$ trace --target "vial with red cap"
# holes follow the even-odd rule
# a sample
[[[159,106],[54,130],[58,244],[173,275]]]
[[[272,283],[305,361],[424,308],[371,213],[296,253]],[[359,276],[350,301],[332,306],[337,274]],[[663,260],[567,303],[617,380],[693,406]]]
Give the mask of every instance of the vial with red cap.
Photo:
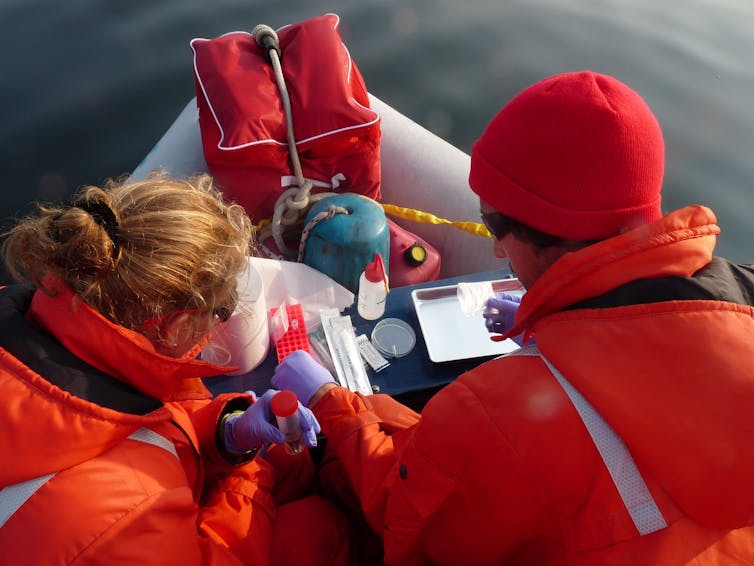
[[[376,253],[372,262],[368,263],[360,276],[357,307],[358,312],[361,317],[367,320],[374,320],[379,318],[384,314],[386,303],[386,297],[388,290],[388,281],[383,260],[381,254]]]
[[[295,393],[287,390],[283,390],[274,395],[270,402],[270,408],[272,413],[276,419],[277,426],[285,436],[285,447],[288,454],[294,455],[300,453],[304,448],[304,444],[299,422],[298,404],[298,399]]]

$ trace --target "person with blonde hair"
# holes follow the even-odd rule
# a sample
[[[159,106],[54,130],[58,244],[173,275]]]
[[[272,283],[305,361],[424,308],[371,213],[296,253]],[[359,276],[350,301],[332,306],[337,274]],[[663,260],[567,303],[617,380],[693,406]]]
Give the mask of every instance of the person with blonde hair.
[[[207,175],[179,181],[158,174],[143,181],[84,188],[69,206],[38,205],[38,213],[20,221],[5,234],[2,250],[8,271],[19,283],[0,288],[0,431],[0,547],[7,563],[198,564],[280,563],[343,564],[349,555],[346,524],[339,514],[316,494],[285,503],[275,494],[276,482],[286,473],[256,454],[261,445],[284,442],[283,434],[269,423],[271,390],[257,399],[246,392],[211,396],[200,378],[226,373],[231,368],[214,365],[197,358],[214,325],[229,319],[237,300],[236,280],[253,248],[251,223],[241,206],[225,203]],[[317,421],[308,409],[299,407],[301,430],[310,447],[316,443]]]

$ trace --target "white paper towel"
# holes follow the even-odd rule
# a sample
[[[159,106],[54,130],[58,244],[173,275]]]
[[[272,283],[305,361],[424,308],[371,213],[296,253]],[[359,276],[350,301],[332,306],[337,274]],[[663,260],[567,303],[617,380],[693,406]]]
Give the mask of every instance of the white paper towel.
[[[464,315],[471,317],[480,315],[483,311],[487,300],[494,295],[492,284],[489,280],[482,282],[459,282],[457,286],[457,297],[459,302],[460,308]]]
[[[320,309],[325,308],[338,308],[340,311],[354,303],[354,294],[328,276],[305,264],[301,263],[263,258],[251,258],[251,263],[261,274],[265,290],[266,302],[270,308],[288,304],[301,303],[303,311],[304,320],[309,333],[320,324]]]

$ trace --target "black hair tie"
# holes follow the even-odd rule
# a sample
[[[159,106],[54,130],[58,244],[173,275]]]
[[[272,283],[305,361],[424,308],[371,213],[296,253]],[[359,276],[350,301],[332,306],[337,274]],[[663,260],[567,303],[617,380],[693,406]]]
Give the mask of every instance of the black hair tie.
[[[84,201],[76,202],[74,206],[83,210],[90,214],[97,224],[104,228],[115,248],[112,257],[116,257],[119,249],[120,227],[116,217],[111,208],[104,202],[100,200]]]

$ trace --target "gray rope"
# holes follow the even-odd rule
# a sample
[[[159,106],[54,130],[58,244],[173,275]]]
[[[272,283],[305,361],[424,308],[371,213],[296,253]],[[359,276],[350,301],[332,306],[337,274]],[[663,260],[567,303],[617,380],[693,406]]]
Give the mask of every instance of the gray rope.
[[[305,247],[310,231],[320,222],[333,217],[336,214],[344,214],[348,215],[349,211],[343,207],[335,205],[330,205],[327,209],[316,214],[304,228],[299,246],[297,261],[301,262],[303,258]]]

